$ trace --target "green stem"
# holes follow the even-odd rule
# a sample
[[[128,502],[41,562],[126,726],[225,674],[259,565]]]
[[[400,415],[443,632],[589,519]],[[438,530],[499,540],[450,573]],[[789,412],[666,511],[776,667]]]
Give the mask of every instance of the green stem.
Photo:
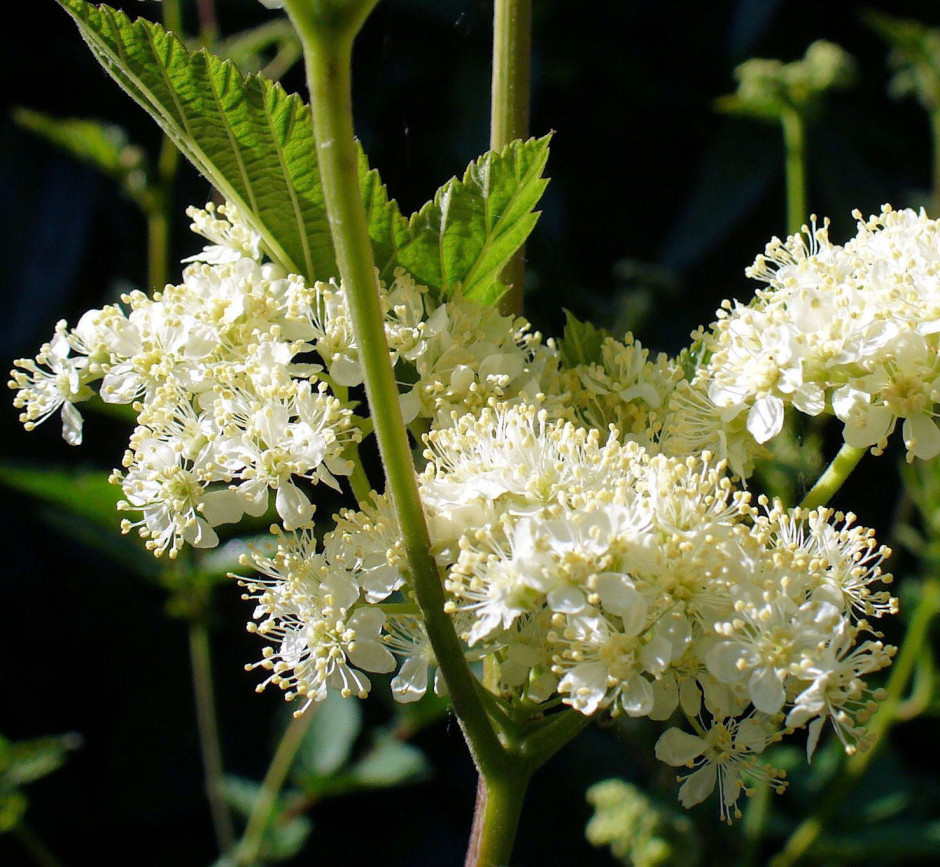
[[[174,33],[182,39],[184,35],[183,30],[180,0],[165,0],[162,4],[162,9],[163,25],[165,29]]]
[[[440,574],[431,552],[429,534],[420,501],[408,437],[399,406],[397,385],[387,348],[372,250],[359,186],[352,120],[350,71],[353,39],[377,0],[286,0],[285,6],[303,42],[318,158],[339,271],[346,291],[376,438],[407,554],[416,599],[422,611],[427,632],[456,713],[478,768],[500,767],[503,752],[484,707],[452,623],[444,609],[445,599]]]
[[[492,79],[490,150],[499,151],[512,141],[527,138],[529,133],[531,58],[532,0],[495,0]],[[523,311],[524,273],[525,260],[524,249],[520,249],[506,265],[500,275],[500,280],[510,288],[500,301],[500,309],[504,314],[521,315]]]
[[[918,603],[911,617],[902,646],[892,666],[892,671],[886,687],[887,696],[867,728],[874,741],[868,751],[857,753],[849,759],[817,810],[793,831],[782,850],[769,863],[769,867],[791,867],[803,857],[819,838],[828,823],[854,787],[858,783],[882,748],[889,730],[898,718],[897,714],[920,652],[927,638],[929,623],[940,610],[940,579],[933,578],[924,582]]]
[[[157,180],[151,195],[144,200],[148,231],[148,278],[150,287],[161,291],[170,279],[170,214],[173,204],[173,194],[179,162],[179,151],[169,138],[163,137],[157,168]]]
[[[537,730],[526,735],[522,747],[522,752],[529,766],[533,771],[543,765],[578,734],[591,723],[593,718],[572,709],[566,709],[555,714]]]
[[[234,858],[235,867],[256,867],[264,833],[268,828],[278,797],[288,773],[309,726],[319,707],[317,704],[311,704],[303,713],[292,718],[280,741],[264,778],[259,795],[254,805],[244,833],[235,851]]]
[[[932,171],[932,186],[930,204],[931,217],[935,219],[940,217],[940,107],[931,112],[930,119],[932,138],[932,156],[933,160]]]
[[[800,504],[800,508],[813,509],[825,505],[838,491],[865,454],[867,449],[853,447],[844,443],[837,455],[819,478]]]
[[[29,855],[33,862],[40,867],[62,867],[62,863],[47,847],[39,837],[24,821],[20,820],[14,827],[12,832],[19,842]]]
[[[782,112],[781,119],[783,131],[785,155],[785,168],[787,211],[787,225],[789,234],[798,234],[808,217],[807,210],[806,168],[805,151],[805,130],[804,119],[797,110],[787,108]]]
[[[207,48],[211,48],[218,40],[219,32],[216,14],[213,0],[197,0],[197,4],[199,23],[199,38],[202,45]]]
[[[531,773],[525,769],[503,774],[481,775],[478,780],[477,797],[473,824],[465,863],[465,867],[508,867],[527,788]]]
[[[235,844],[235,835],[231,815],[224,798],[223,789],[224,773],[212,678],[208,631],[202,623],[192,621],[189,627],[189,640],[191,664],[193,675],[198,730],[208,798],[215,836],[221,853],[229,852]]]

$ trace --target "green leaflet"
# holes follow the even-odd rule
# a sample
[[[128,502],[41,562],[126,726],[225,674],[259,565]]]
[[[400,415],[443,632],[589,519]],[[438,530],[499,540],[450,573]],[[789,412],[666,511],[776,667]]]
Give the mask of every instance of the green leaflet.
[[[566,323],[562,338],[559,345],[562,360],[565,366],[571,368],[584,364],[600,363],[602,357],[601,351],[604,341],[609,335],[605,329],[598,328],[590,323],[580,321],[571,312],[565,309]]]
[[[203,50],[190,52],[179,39],[155,23],[142,19],[132,22],[122,11],[77,0],[57,0],[74,19],[87,43],[107,71],[151,115],[181,151],[227,200],[235,204],[260,234],[270,258],[310,281],[338,277],[323,196],[309,108],[297,95],[287,95],[280,86],[258,75],[243,76],[233,64]],[[494,304],[506,290],[496,279],[504,265],[526,240],[540,215],[533,210],[548,183],[541,175],[547,161],[550,135],[511,143],[499,153],[489,152],[470,165],[461,180],[453,177],[411,219],[405,219],[360,150],[359,180],[380,275],[387,282],[399,265],[447,299],[455,290],[482,304]]]
[[[512,142],[500,152],[488,152],[468,167],[462,180],[452,179],[439,189],[434,198],[410,218],[406,231],[397,236],[397,259],[419,282],[441,289],[446,297],[458,283],[465,297],[493,304],[492,288],[501,269],[524,242],[534,227],[539,215],[534,209],[548,182],[542,175],[548,156],[549,135],[538,139]]]
[[[170,139],[223,196],[238,207],[261,236],[271,259],[312,281],[337,275],[317,164],[309,109],[301,99],[260,76],[242,76],[233,64],[203,50],[190,52],[179,39],[155,23],[140,19],[132,23],[124,13],[105,6],[96,7],[81,0],[57,0],[75,20],[93,53],[117,82],[152,115]]]

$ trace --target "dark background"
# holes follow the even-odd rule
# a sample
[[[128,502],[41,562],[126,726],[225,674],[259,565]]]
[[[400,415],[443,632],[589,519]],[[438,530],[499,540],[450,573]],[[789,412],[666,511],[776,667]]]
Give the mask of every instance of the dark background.
[[[837,41],[857,58],[860,75],[856,88],[836,95],[809,135],[810,208],[833,219],[832,238],[839,243],[854,234],[853,208],[876,214],[882,204],[919,205],[929,185],[930,141],[926,116],[915,102],[888,99],[885,46],[858,18],[866,6],[940,26],[940,7],[931,0],[862,3],[795,0],[572,2],[535,0],[532,134],[555,131],[542,217],[528,247],[528,314],[538,328],[557,337],[563,325],[562,307],[619,331],[631,326],[646,346],[675,352],[698,324],[708,324],[720,299],[754,291],[742,273],[772,235],[786,233],[780,130],[715,113],[711,101],[733,89],[732,68],[752,55],[794,60],[818,37]],[[2,492],[2,629],[0,639],[0,732],[14,740],[67,731],[81,732],[85,742],[65,768],[32,787],[31,823],[68,865],[89,857],[97,864],[208,865],[215,855],[202,793],[184,624],[165,615],[163,591],[127,575],[59,530],[43,507]],[[17,4],[18,22],[4,27],[0,63],[4,105],[0,118],[0,279],[3,364],[34,354],[60,317],[70,321],[145,281],[145,227],[135,208],[112,184],[9,122],[9,109],[19,104],[55,115],[101,118],[122,126],[152,154],[159,144],[155,124],[102,72],[66,15],[50,0]],[[487,148],[491,3],[471,0],[381,0],[358,43],[355,75],[357,127],[367,152],[407,214]],[[453,720],[419,736],[435,772],[429,781],[397,790],[323,802],[313,813],[314,831],[302,863],[432,865],[461,864],[474,796],[474,775]],[[610,856],[584,843],[585,786],[618,773],[645,784],[654,773],[649,755],[632,754],[615,729],[588,731],[537,777],[522,823],[515,864],[613,864]],[[242,668],[260,655],[257,640],[243,632],[248,613],[234,585],[218,591],[213,633],[225,755],[232,772],[261,778],[281,703],[277,695],[254,696],[255,677]],[[99,417],[88,420],[85,445],[74,451],[61,441],[56,422],[24,434],[9,403],[0,412],[1,460],[113,467],[123,452],[127,431]],[[940,797],[935,776],[922,773],[935,757],[936,723],[920,721],[896,731],[897,773],[915,773],[925,805]],[[845,499],[871,526],[887,526],[894,468],[890,455],[858,484],[862,500]],[[204,203],[210,188],[187,167],[182,171],[173,240],[178,259],[202,245],[186,228],[185,205]],[[713,837],[714,864],[733,863],[737,835],[717,828],[717,808],[711,803],[695,811],[698,823]],[[218,0],[224,33],[265,20],[272,14],[248,0]],[[27,863],[14,843],[0,835],[0,865]],[[113,5],[156,18],[157,5],[130,1]],[[284,85],[303,91],[299,65]],[[799,816],[804,805],[789,801],[780,812]]]

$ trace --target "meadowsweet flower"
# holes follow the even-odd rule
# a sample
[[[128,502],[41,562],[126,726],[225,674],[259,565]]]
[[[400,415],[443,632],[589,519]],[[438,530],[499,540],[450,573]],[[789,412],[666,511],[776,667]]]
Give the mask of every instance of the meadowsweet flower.
[[[613,425],[624,439],[635,440],[649,446],[660,431],[670,396],[683,375],[681,368],[663,353],[651,360],[647,350],[629,332],[622,341],[606,336],[600,348],[600,357],[597,362],[581,364],[561,372],[559,388],[568,394],[565,404],[584,426],[604,430]]]
[[[249,628],[272,642],[265,650],[262,660],[246,667],[250,670],[260,667],[272,673],[257,689],[273,684],[285,691],[287,698],[299,697],[305,702],[296,713],[301,714],[311,702],[324,700],[331,686],[345,696],[366,697],[372,684],[365,671],[383,673],[394,669],[394,657],[382,641],[380,633],[386,616],[377,607],[357,605],[361,591],[345,570],[334,568],[316,550],[316,540],[309,531],[280,535],[276,551],[271,556],[256,551],[244,559],[245,565],[252,565],[264,578],[242,579],[246,598],[255,602],[254,621]]]
[[[880,214],[864,222],[857,211],[858,234],[843,246],[830,242],[827,222],[806,227],[804,233],[771,241],[746,273],[769,285],[748,305],[726,303],[704,341],[709,399],[728,414],[745,416],[747,430],[762,444],[779,433],[787,405],[812,416],[827,412],[841,419],[846,443],[881,451],[900,420],[908,458],[930,458],[940,453],[940,431],[935,415],[940,396],[940,223],[909,210],[896,212],[886,205]]]
[[[777,792],[785,787],[782,772],[770,770],[757,764],[756,759],[774,738],[769,737],[759,718],[751,716],[739,721],[735,719],[715,719],[702,735],[692,735],[675,728],[668,729],[658,740],[655,750],[657,758],[673,766],[688,766],[694,769],[683,777],[678,799],[687,808],[701,802],[718,786],[722,819],[728,822],[741,816],[737,801],[746,787],[742,774],[747,773],[753,777],[764,778]]]
[[[36,359],[20,359],[13,363],[20,369],[12,371],[9,386],[18,390],[13,406],[24,411],[20,416],[20,422],[30,431],[60,409],[63,438],[71,445],[79,445],[82,440],[82,417],[74,404],[90,398],[94,393],[88,384],[91,379],[87,371],[88,359],[84,357],[72,357],[65,321],[59,321],[53,339],[41,348]]]

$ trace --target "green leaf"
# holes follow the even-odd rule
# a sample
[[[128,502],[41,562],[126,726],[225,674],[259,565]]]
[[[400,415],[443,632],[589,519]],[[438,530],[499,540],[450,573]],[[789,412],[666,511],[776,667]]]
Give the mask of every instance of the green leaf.
[[[572,367],[582,364],[601,363],[601,348],[605,339],[609,336],[608,332],[587,322],[581,322],[569,311],[565,308],[566,324],[559,346],[562,361],[565,366]]]
[[[389,198],[377,170],[370,168],[366,155],[359,146],[358,151],[358,172],[360,187],[366,212],[368,232],[372,242],[375,263],[378,269],[380,278],[387,283],[391,281],[394,268],[400,264],[405,267],[399,260],[398,245],[407,238],[408,222],[402,215],[396,201]]]
[[[145,153],[140,147],[130,144],[126,132],[118,126],[91,119],[71,118],[58,118],[25,108],[20,107],[13,110],[13,119],[17,124],[67,152],[79,161],[92,165],[102,173],[120,182],[132,196],[140,196],[147,186],[148,167]]]
[[[327,777],[336,773],[347,761],[362,727],[362,709],[358,700],[343,697],[332,690],[323,702],[319,703],[315,710],[315,715],[309,726],[295,760],[294,769],[301,776]]]
[[[276,800],[263,833],[259,856],[259,863],[282,861],[290,859],[300,851],[314,826],[309,818],[296,812],[298,801],[296,793],[285,791]],[[262,786],[253,780],[233,775],[226,775],[222,782],[222,794],[228,804],[238,813],[247,818],[251,816],[262,794]],[[223,855],[212,867],[234,867],[237,859]]]
[[[61,735],[45,737],[11,743],[7,741],[0,757],[0,785],[4,788],[14,788],[37,780],[53,772],[63,765],[69,752],[78,748],[83,740],[75,732]]]
[[[109,482],[107,474],[102,471],[86,471],[49,467],[24,467],[0,462],[0,484],[44,501],[75,515],[88,519],[93,523],[117,531],[117,502],[124,497],[120,487]]]
[[[549,135],[538,139],[512,142],[499,152],[488,152],[468,167],[462,180],[452,179],[439,189],[432,200],[411,217],[405,230],[392,232],[398,262],[420,282],[440,290],[446,299],[459,283],[464,297],[476,300],[491,299],[495,280],[502,268],[523,244],[536,224],[539,214],[534,209],[548,182],[542,175],[548,156]]]
[[[151,115],[180,150],[229,202],[233,203],[260,234],[271,259],[312,281],[337,275],[317,162],[309,109],[297,95],[288,95],[281,87],[260,76],[243,76],[231,61],[225,61],[203,49],[191,53],[181,41],[155,23],[142,19],[133,22],[122,12],[104,6],[96,7],[81,0],[57,0],[76,22],[89,47],[108,72]]]
[[[429,774],[429,766],[425,755],[419,748],[387,736],[382,736],[365,756],[354,765],[350,772],[350,776],[359,786],[379,788],[389,787],[424,778]]]

